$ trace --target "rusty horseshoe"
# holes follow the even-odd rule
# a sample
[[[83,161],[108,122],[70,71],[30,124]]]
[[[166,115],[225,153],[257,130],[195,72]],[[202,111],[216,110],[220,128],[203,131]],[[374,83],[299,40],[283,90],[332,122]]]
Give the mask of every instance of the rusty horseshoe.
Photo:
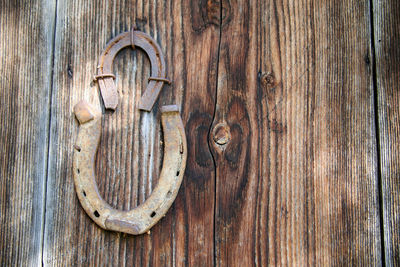
[[[185,169],[187,156],[187,146],[184,128],[177,105],[163,106],[161,110],[161,121],[164,139],[163,163],[158,182],[148,199],[141,205],[128,211],[123,211],[112,208],[100,195],[95,178],[95,159],[101,135],[101,121],[102,113],[82,99],[74,108],[75,115],[79,122],[79,133],[74,147],[73,166],[73,173],[76,192],[82,206],[91,219],[97,223],[102,229],[117,231],[136,235],[146,232],[164,216],[174,201],[176,197],[182,181]],[[162,51],[153,39],[145,33],[133,30],[121,34],[112,39],[101,56],[98,73],[95,77],[99,85],[105,108],[114,110],[118,103],[118,93],[113,80],[115,77],[112,73],[112,63],[117,53],[122,49],[129,46],[142,48],[149,57],[151,64],[151,76],[148,85],[139,102],[139,109],[150,111],[156,100],[164,82],[169,82],[165,77],[166,68]]]

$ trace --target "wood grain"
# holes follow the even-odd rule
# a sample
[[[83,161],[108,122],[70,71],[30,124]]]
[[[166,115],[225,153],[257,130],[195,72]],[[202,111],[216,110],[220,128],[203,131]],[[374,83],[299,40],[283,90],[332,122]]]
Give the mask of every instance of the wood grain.
[[[57,24],[55,44],[54,84],[52,98],[51,134],[45,235],[43,260],[46,265],[89,266],[140,266],[209,265],[213,263],[214,167],[206,139],[214,108],[218,43],[219,34],[214,17],[219,15],[219,5],[215,7],[204,2],[190,4],[185,1],[157,2],[139,1],[59,1],[57,8]],[[151,231],[149,235],[134,236],[104,231],[92,222],[80,206],[75,193],[72,177],[72,162],[73,146],[77,133],[77,122],[72,115],[72,107],[82,98],[100,106],[97,86],[90,82],[95,72],[99,57],[107,42],[119,33],[130,30],[133,25],[155,38],[166,56],[168,78],[173,81],[172,86],[164,86],[158,101],[151,113],[141,112],[136,108],[140,96],[149,76],[149,63],[142,51],[125,50],[118,55],[113,66],[119,95],[119,106],[114,113],[106,111],[103,122],[104,128],[96,162],[96,177],[100,192],[104,199],[115,208],[128,210],[144,202],[157,182],[162,160],[162,137],[160,131],[160,105],[172,104],[181,106],[182,116],[187,132],[189,156],[184,180],[175,203],[165,217]]]
[[[223,145],[210,141],[216,161],[216,211],[215,246],[217,266],[270,266],[291,265],[349,266],[382,265],[381,258],[376,141],[374,124],[373,85],[373,72],[370,63],[371,53],[369,4],[362,1],[262,1],[250,2],[224,0],[222,4],[222,33],[218,78],[217,103],[213,129],[225,125],[230,141]]]
[[[400,42],[400,3],[397,1],[373,1],[374,29],[374,42],[376,54],[376,71],[378,106],[378,123],[380,150],[380,158],[382,197],[383,227],[384,239],[384,246],[386,266],[400,266],[400,181],[399,177],[400,173],[400,127],[400,110],[399,106],[400,96],[400,68],[399,64],[400,54],[399,46]]]
[[[204,0],[198,1],[133,1],[57,0],[0,1],[0,179],[0,266],[234,266],[314,266],[396,266],[400,264],[399,193],[399,71],[400,5],[395,1],[318,1],[259,1]],[[174,84],[164,87],[154,109],[149,113],[138,111],[136,107],[150,72],[148,60],[141,50],[124,49],[117,57],[114,66],[120,103],[115,112],[105,112],[103,120],[104,129],[96,162],[96,177],[102,197],[115,208],[128,210],[144,202],[156,184],[161,166],[163,149],[159,110],[162,105],[176,104],[180,107],[188,141],[188,161],[183,183],[174,205],[149,235],[135,236],[105,231],[96,226],[83,211],[76,196],[72,176],[72,154],[78,126],[71,109],[82,98],[101,107],[97,85],[92,82],[100,54],[110,39],[134,26],[154,37],[166,55],[167,74]]]
[[[0,1],[0,126],[0,179],[1,183],[0,190],[0,266],[37,266],[41,264],[42,249],[41,249],[44,209],[45,183],[46,179],[49,109],[49,99],[51,84],[52,44],[54,29],[55,1]]]

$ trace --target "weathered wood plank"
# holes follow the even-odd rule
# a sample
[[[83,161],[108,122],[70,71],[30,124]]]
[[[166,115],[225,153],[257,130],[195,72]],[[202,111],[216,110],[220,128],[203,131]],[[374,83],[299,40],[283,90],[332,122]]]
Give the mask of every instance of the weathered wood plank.
[[[395,0],[387,1],[378,1],[374,0],[373,5],[374,27],[374,43],[376,54],[376,70],[378,105],[378,123],[380,150],[381,184],[382,188],[382,204],[384,235],[384,246],[386,266],[400,266],[400,164],[400,108],[399,104],[400,100],[400,65],[399,67],[400,53],[399,47],[400,41],[400,2]]]
[[[224,0],[223,5],[223,18],[221,47],[219,65],[216,115],[213,124],[214,141],[210,141],[216,160],[216,262],[218,266],[289,265],[354,266],[381,265],[381,256],[375,131],[370,41],[369,3],[364,1],[262,1],[250,2]],[[230,141],[226,143],[225,137],[230,135]]]
[[[51,84],[52,50],[55,9],[55,1],[0,1],[0,126],[0,179],[1,183],[0,194],[0,266],[37,266],[41,264],[41,248],[43,224],[45,183],[46,179],[49,113],[49,99]]]
[[[204,264],[209,265],[213,262],[214,170],[211,154],[208,149],[207,136],[212,120],[214,105],[219,34],[218,29],[219,5],[205,2],[166,1],[79,1],[62,1],[58,2],[55,50],[54,85],[52,99],[51,137],[44,251],[44,265],[170,266],[188,264],[200,266]],[[117,56],[114,66],[120,99],[118,108],[114,113],[106,112],[101,146],[98,152],[96,175],[101,195],[114,207],[127,210],[144,202],[157,182],[162,158],[159,109],[161,105],[176,104],[181,107],[183,120],[186,127],[189,149],[186,175],[175,203],[165,217],[151,231],[150,235],[133,236],[104,231],[92,222],[80,206],[75,194],[72,175],[73,144],[77,134],[77,124],[72,114],[73,105],[83,98],[93,103],[99,103],[97,86],[90,83],[96,69],[100,53],[111,38],[122,32],[129,30],[134,24],[141,30],[154,37],[166,55],[168,77],[173,80],[172,86],[164,86],[158,101],[151,113],[140,112],[135,108],[149,76],[149,62],[142,52],[128,49]]]

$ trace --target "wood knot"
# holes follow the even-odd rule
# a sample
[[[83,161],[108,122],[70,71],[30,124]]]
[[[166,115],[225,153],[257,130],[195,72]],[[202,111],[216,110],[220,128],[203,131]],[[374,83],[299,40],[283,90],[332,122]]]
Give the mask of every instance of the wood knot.
[[[220,13],[220,3],[216,1],[214,1],[208,0],[206,4],[206,15],[207,21],[212,22],[214,22],[214,24],[218,25],[219,21]]]
[[[267,73],[262,74],[260,79],[261,81],[262,86],[267,89],[268,89],[272,88],[276,86],[276,80],[275,75],[271,72]]]
[[[229,126],[225,123],[220,123],[216,125],[213,131],[213,139],[216,144],[220,145],[224,145],[226,144],[230,141],[231,137]]]

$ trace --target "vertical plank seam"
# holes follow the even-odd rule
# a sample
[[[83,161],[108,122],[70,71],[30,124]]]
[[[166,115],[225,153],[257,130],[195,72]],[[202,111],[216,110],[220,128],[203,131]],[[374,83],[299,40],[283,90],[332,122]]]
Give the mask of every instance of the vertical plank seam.
[[[375,132],[376,143],[377,171],[378,194],[379,200],[378,211],[379,213],[380,231],[381,257],[383,265],[386,266],[385,243],[384,227],[383,204],[384,206],[383,199],[382,177],[381,160],[381,148],[380,139],[379,116],[378,89],[377,78],[376,53],[375,40],[375,36],[374,29],[375,31],[374,18],[374,7],[373,0],[370,0],[369,8],[370,18],[370,43],[371,55],[373,87],[374,124]]]
[[[216,233],[216,229],[217,207],[217,187],[216,160],[212,152],[211,141],[212,143],[211,132],[213,126],[216,115],[217,104],[218,92],[219,67],[220,55],[222,35],[222,16],[223,2],[222,0],[218,3],[220,4],[219,16],[220,14],[219,23],[219,36],[217,53],[216,72],[215,88],[214,107],[213,115],[212,117],[210,126],[208,130],[207,140],[208,148],[210,152],[212,158],[214,170],[214,206],[213,229],[213,265],[217,267],[217,254],[216,250],[217,246]]]
[[[52,44],[50,56],[51,65],[50,80],[50,88],[48,96],[49,97],[48,104],[48,119],[47,132],[48,130],[47,137],[48,137],[47,144],[47,155],[45,155],[45,165],[46,173],[45,178],[42,185],[43,198],[42,211],[43,209],[42,216],[41,234],[40,247],[40,254],[42,265],[43,266],[45,265],[44,260],[44,243],[46,223],[47,196],[47,184],[50,170],[49,169],[50,165],[49,163],[51,143],[51,132],[52,110],[52,105],[54,82],[54,73],[55,61],[54,57],[55,51],[55,46],[57,26],[57,18],[58,0],[54,0],[55,2],[53,17],[54,17],[53,25]]]

